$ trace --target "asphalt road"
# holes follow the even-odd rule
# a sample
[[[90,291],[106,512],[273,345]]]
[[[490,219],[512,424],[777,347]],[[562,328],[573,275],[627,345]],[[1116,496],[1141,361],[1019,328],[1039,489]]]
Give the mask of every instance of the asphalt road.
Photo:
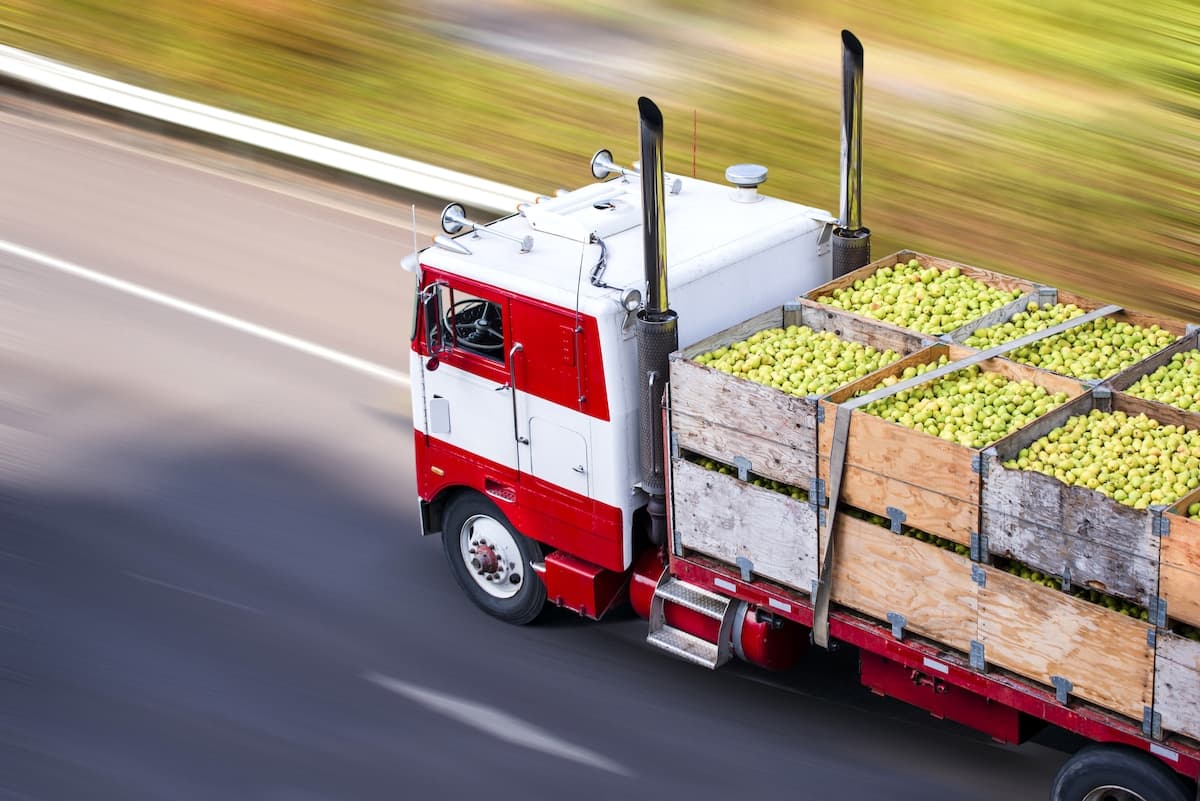
[[[735,665],[711,674],[645,647],[643,622],[626,616],[596,625],[555,613],[542,624],[520,629],[493,622],[459,595],[436,542],[418,537],[411,465],[410,405],[404,385],[52,269],[10,247],[0,251],[0,799],[579,799],[1043,799],[1065,753],[1038,743],[1008,748],[858,687],[849,654],[817,654],[786,676]],[[0,94],[0,240],[165,293],[402,372],[412,298],[398,260],[411,249],[410,208],[403,199],[384,199]],[[424,242],[435,211],[426,202],[419,219]]]

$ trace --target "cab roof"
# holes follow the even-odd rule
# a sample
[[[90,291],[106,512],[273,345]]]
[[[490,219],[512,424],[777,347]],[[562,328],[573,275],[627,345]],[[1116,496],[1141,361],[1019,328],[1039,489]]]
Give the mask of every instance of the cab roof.
[[[453,242],[470,252],[461,254],[435,244],[419,253],[421,265],[594,316],[619,312],[620,298],[629,288],[645,292],[641,183],[636,175],[591,184],[523,208],[519,213],[455,237]],[[669,288],[681,287],[761,251],[799,237],[833,221],[828,212],[731,186],[697,179],[666,175],[665,223]],[[604,263],[595,286],[590,278],[601,259]],[[532,248],[524,253],[519,242],[526,237],[532,238]]]

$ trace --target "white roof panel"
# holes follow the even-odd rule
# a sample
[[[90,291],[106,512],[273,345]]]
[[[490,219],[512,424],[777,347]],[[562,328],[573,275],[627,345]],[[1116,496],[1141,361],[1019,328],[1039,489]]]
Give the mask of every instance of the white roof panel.
[[[533,250],[523,254],[515,242],[478,232],[462,234],[454,240],[471,251],[470,255],[457,254],[435,246],[421,251],[422,264],[569,308],[578,305],[596,315],[623,289],[644,289],[644,276],[640,184],[637,179],[619,178],[608,182],[591,184],[527,208],[524,213],[492,222],[486,227],[516,237],[533,236]],[[753,203],[738,202],[736,187],[680,177],[681,191],[665,195],[666,229],[669,287],[682,286],[764,249],[798,237],[832,220],[828,212],[767,196]],[[588,279],[603,252],[606,264],[601,279],[609,288],[595,287]],[[594,233],[605,245],[587,244]]]

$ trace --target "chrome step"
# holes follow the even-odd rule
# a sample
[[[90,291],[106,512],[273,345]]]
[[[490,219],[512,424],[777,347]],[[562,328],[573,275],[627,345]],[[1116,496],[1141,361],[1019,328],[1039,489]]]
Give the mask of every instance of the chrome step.
[[[733,599],[731,599],[695,585],[674,578],[670,578],[656,588],[656,595],[666,600],[715,620],[723,619]]]
[[[648,634],[647,642],[683,660],[715,670],[722,662],[722,655],[717,645],[701,638],[670,626],[666,626]]]
[[[706,589],[672,577],[664,569],[651,600],[648,643],[684,660],[713,669],[726,663],[733,656],[732,637],[733,623],[739,609],[745,610],[745,604]],[[712,642],[667,624],[664,607],[668,602],[720,622],[717,642]]]

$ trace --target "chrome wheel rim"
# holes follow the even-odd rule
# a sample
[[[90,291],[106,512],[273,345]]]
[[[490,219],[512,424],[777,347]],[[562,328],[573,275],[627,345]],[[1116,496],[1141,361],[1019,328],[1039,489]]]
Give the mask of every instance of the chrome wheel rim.
[[[1107,785],[1095,788],[1084,797],[1083,801],[1148,801],[1142,795],[1126,788],[1115,785]]]
[[[474,515],[464,522],[459,534],[460,552],[465,566],[473,581],[490,596],[499,599],[512,599],[521,589],[525,580],[525,568],[517,542],[507,528],[494,518],[487,515]]]

